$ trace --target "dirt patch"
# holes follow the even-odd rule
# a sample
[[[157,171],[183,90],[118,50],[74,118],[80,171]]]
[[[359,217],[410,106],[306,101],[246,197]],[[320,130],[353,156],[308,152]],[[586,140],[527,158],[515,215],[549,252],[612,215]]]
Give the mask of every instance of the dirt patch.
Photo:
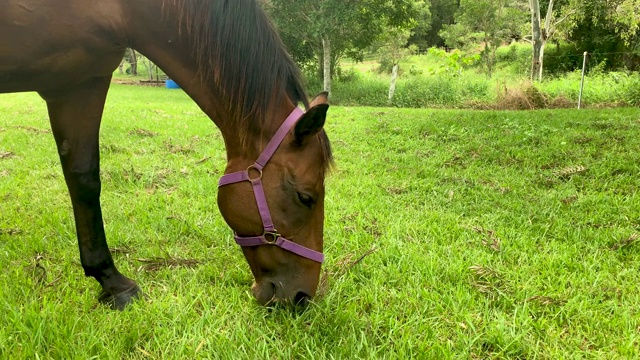
[[[152,131],[140,128],[136,128],[136,129],[129,131],[129,135],[135,135],[143,137],[154,137],[158,135],[158,134]]]
[[[173,144],[169,141],[165,141],[164,145],[166,150],[170,153],[175,154],[181,154],[186,155],[194,152],[193,145],[181,146],[182,145]]]

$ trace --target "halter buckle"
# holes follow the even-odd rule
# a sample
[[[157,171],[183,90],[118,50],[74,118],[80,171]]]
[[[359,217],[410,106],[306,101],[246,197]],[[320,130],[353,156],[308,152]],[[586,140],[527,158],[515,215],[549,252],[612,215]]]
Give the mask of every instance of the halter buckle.
[[[277,241],[281,236],[277,231],[266,231],[263,233],[263,237],[267,244],[275,245]]]
[[[256,181],[261,180],[263,174],[262,169],[258,168],[255,163],[254,165],[250,165],[246,170],[248,181],[252,182],[252,183]],[[253,178],[251,177],[252,173],[252,171],[253,169],[256,173],[257,171],[257,177]]]

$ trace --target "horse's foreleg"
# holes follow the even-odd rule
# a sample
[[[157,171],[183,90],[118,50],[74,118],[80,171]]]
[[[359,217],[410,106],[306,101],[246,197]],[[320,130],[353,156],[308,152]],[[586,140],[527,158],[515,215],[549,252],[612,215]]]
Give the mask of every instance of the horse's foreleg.
[[[101,189],[99,174],[99,130],[103,108],[111,77],[93,79],[70,90],[40,93],[47,103],[52,128],[73,207],[81,260],[86,275],[94,277],[102,286],[103,291],[99,300],[121,310],[140,294],[140,290],[134,281],[124,276],[116,269],[106,241],[99,198]]]

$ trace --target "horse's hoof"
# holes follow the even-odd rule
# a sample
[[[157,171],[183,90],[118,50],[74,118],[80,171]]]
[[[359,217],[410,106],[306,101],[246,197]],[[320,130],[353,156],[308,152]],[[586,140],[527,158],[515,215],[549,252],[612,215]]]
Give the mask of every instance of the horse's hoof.
[[[128,289],[123,291],[116,294],[112,294],[107,292],[103,290],[100,295],[98,299],[100,303],[110,306],[112,309],[121,311],[125,309],[126,306],[130,304],[134,301],[143,297],[142,293],[140,289],[137,285],[135,285]]]

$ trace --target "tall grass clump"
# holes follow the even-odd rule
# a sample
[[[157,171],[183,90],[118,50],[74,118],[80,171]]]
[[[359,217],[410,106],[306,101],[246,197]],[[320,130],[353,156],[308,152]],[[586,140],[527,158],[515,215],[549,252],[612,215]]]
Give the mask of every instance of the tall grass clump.
[[[407,76],[398,80],[395,95],[392,100],[388,100],[389,84],[389,79],[365,75],[354,79],[333,81],[331,103],[338,105],[355,106],[392,106],[404,108],[449,107],[459,107],[467,101],[489,101],[491,98],[489,81],[480,77],[455,77],[442,74],[432,75]],[[320,91],[321,87],[311,89],[312,93]]]
[[[515,42],[508,46],[501,47],[496,50],[496,62],[497,60],[496,69],[516,76],[525,77],[529,76],[531,66],[532,52],[531,44],[517,43]]]
[[[351,106],[357,105],[368,106],[388,106],[388,98],[389,84],[386,80],[370,76],[364,76],[356,79],[344,80],[339,80],[333,83],[333,89],[332,100],[336,105]]]
[[[626,100],[627,100],[629,105],[634,106],[640,106],[640,74],[636,73],[629,75],[622,91]]]
[[[459,96],[454,78],[447,76],[436,75],[430,76],[412,77],[405,81],[399,82],[396,93],[392,101],[392,105],[399,107],[410,108],[416,108],[438,106],[455,106],[459,101]]]
[[[331,102],[333,105],[350,106],[388,106],[388,91],[389,85],[388,81],[384,78],[361,73],[354,70],[349,70],[345,72],[341,72],[337,79],[333,79],[332,86]],[[313,95],[323,91],[323,84],[317,77],[307,75],[307,88],[309,93]]]
[[[636,106],[640,105],[640,74],[636,73],[615,72],[603,73],[596,73],[585,76],[585,82],[583,94],[583,103],[588,106]],[[574,71],[562,77],[555,77],[538,84],[539,89],[550,97],[564,97],[577,102],[579,96],[580,82],[581,75],[579,71]]]
[[[394,99],[388,100],[391,75],[378,72],[378,62],[371,60],[360,63],[348,63],[347,70],[339,69],[332,85],[332,104],[350,106],[391,106],[405,108],[445,108],[514,109],[567,108],[576,106],[579,95],[581,70],[563,71],[574,66],[575,48],[565,44],[547,46],[543,82],[531,83],[529,79],[531,49],[529,44],[514,43],[497,50],[498,63],[491,78],[475,67],[477,57],[458,51],[449,52],[432,48],[427,54],[407,56],[401,63]],[[592,66],[587,73],[583,96],[583,104],[588,107],[640,106],[640,73],[627,71],[607,72],[604,61]],[[311,95],[323,90],[322,83],[315,73],[307,76],[307,87]]]

